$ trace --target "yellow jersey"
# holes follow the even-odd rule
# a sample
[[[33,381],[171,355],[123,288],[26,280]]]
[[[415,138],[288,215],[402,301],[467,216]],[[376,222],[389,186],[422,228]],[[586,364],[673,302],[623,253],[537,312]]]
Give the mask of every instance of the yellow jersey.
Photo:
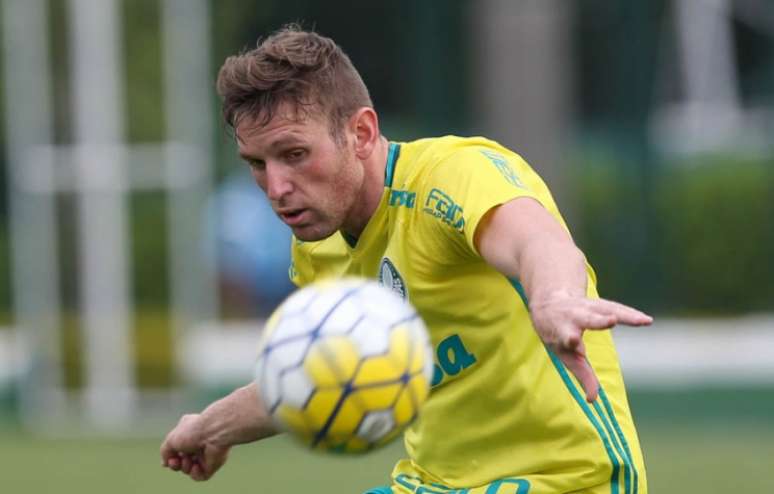
[[[636,431],[630,414],[618,359],[609,331],[585,332],[586,353],[601,383],[600,397],[593,403],[586,403],[581,387],[557,357],[545,347],[532,326],[526,297],[518,280],[508,278],[487,264],[475,249],[474,236],[479,221],[492,208],[521,196],[536,199],[566,228],[547,186],[520,156],[488,139],[447,136],[404,143],[390,143],[384,189],[380,204],[358,240],[345,238],[340,232],[318,242],[293,241],[290,277],[299,286],[327,277],[354,276],[376,278],[410,301],[427,324],[435,350],[435,370],[431,393],[418,419],[407,431],[404,438],[409,458],[399,461],[392,474],[393,493],[530,494],[572,492],[646,494],[645,470]],[[589,297],[597,297],[595,274],[587,263]]]

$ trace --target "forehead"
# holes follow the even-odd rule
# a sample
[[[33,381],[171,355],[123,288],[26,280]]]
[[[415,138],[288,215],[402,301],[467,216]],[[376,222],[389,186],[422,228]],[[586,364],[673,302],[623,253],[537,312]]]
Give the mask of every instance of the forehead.
[[[242,148],[252,143],[256,144],[266,141],[270,141],[289,136],[296,136],[300,137],[312,135],[328,130],[328,122],[318,110],[300,108],[287,104],[282,104],[275,109],[268,119],[264,114],[253,115],[246,115],[239,120],[234,130],[237,142]]]

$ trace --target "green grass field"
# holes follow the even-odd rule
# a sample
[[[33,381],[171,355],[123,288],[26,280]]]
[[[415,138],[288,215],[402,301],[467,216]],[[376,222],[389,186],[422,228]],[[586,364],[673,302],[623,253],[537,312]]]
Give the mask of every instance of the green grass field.
[[[359,493],[363,490],[386,482],[393,462],[402,454],[402,445],[396,444],[382,451],[361,457],[339,457],[308,453],[283,438],[270,439],[259,444],[238,447],[233,452],[229,462],[218,475],[207,483],[195,484],[181,474],[162,469],[158,455],[159,439],[107,440],[56,440],[37,438],[18,431],[6,429],[0,432],[0,492],[12,493],[59,494],[191,493],[236,493],[251,492],[273,494],[312,492],[316,494]],[[734,423],[714,420],[697,423],[684,422],[668,424],[660,421],[640,421],[640,434],[647,461],[650,492],[658,494],[765,493],[774,492],[774,424],[767,422]]]

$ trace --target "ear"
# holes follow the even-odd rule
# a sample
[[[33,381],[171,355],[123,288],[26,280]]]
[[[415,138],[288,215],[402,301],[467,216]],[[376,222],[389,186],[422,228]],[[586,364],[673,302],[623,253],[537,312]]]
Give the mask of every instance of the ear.
[[[379,140],[380,133],[377,114],[373,108],[367,107],[362,107],[350,118],[350,128],[354,135],[355,153],[358,159],[364,160],[370,156]]]

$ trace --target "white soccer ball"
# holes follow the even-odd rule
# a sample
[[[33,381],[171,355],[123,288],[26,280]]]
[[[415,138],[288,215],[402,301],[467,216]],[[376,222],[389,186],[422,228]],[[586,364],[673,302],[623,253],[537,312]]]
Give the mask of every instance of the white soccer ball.
[[[311,448],[341,452],[363,452],[385,444],[398,436],[416,417],[428,395],[433,372],[432,350],[425,325],[412,306],[397,295],[373,281],[352,278],[314,283],[295,292],[277,308],[268,321],[261,339],[255,377],[264,403],[277,427],[291,433]]]

